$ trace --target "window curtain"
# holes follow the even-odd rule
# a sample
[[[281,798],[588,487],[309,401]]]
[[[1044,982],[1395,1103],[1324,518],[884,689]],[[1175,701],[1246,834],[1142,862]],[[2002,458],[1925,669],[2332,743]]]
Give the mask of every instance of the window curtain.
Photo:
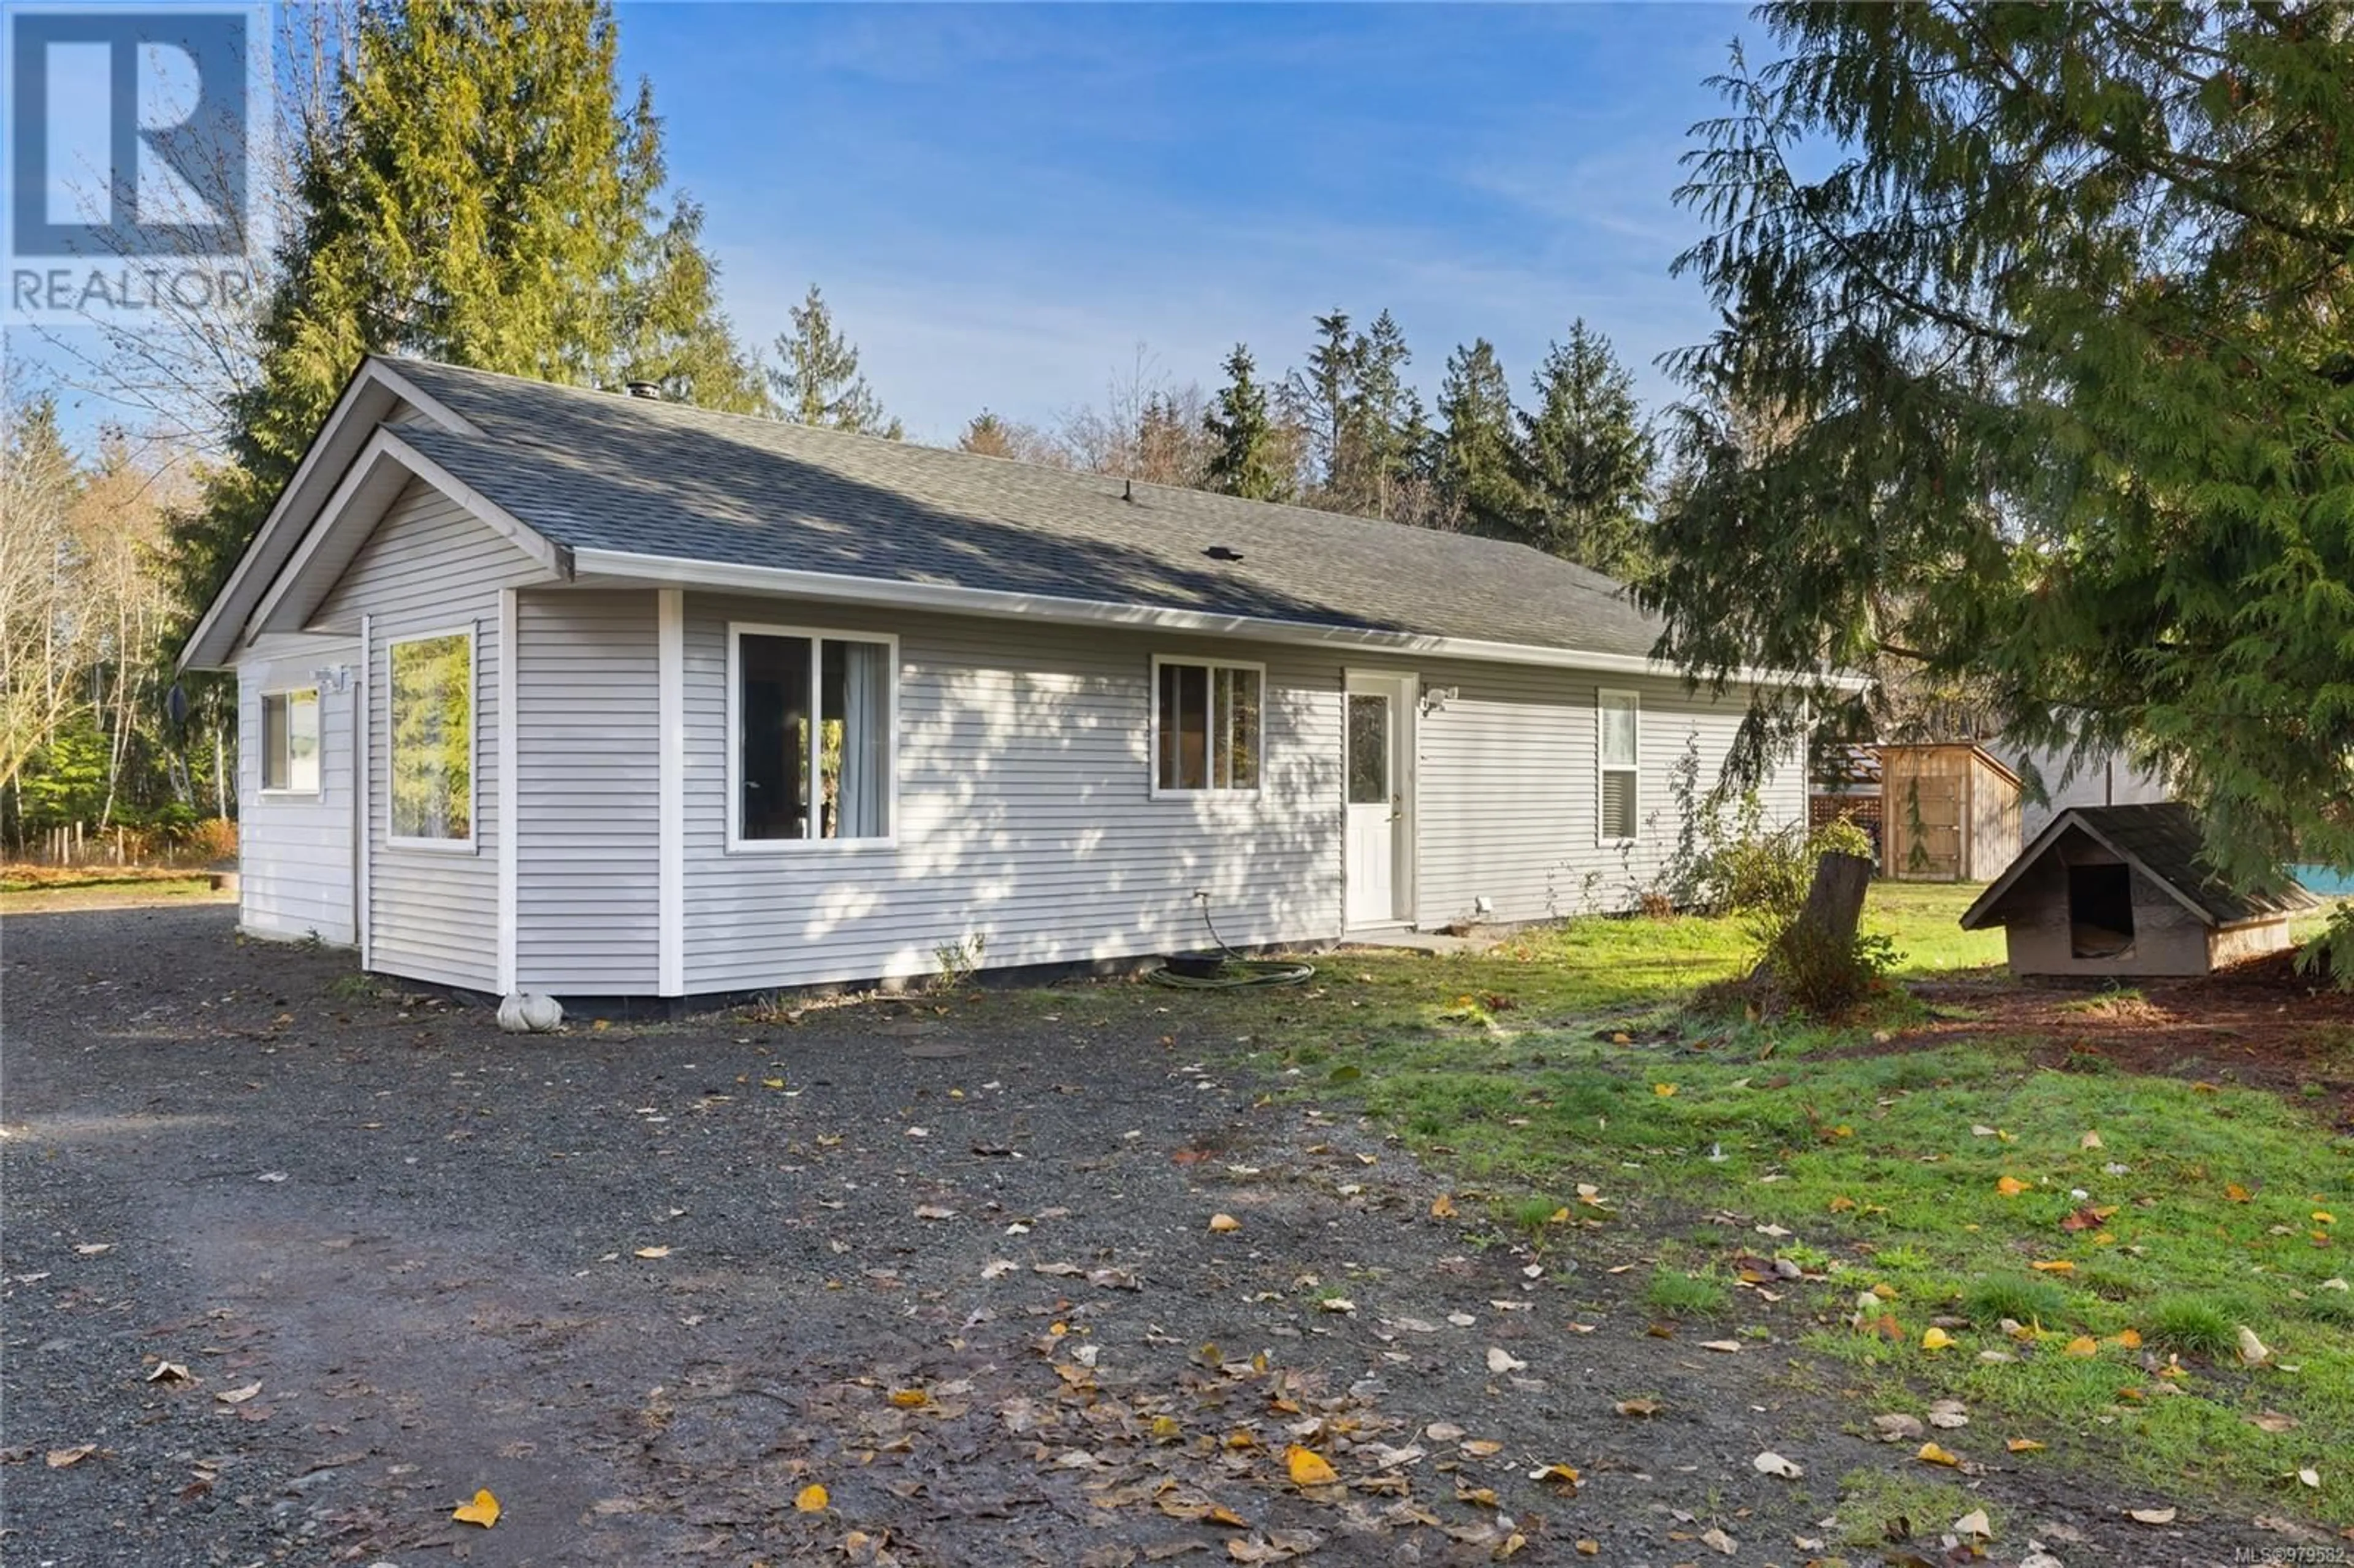
[[[839,652],[842,657],[840,771],[834,837],[875,838],[887,836],[888,655],[888,645],[862,642],[830,643],[828,652]]]

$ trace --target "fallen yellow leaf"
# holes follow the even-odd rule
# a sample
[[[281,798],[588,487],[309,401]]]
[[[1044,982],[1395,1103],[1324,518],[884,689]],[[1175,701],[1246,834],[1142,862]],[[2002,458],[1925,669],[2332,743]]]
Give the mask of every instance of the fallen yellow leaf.
[[[1236,1232],[1243,1228],[1240,1221],[1230,1214],[1220,1213],[1213,1215],[1208,1223],[1208,1229],[1214,1233],[1230,1233]]]
[[[2099,1133],[2095,1130],[2087,1130],[2080,1139],[2080,1148],[2089,1150],[2103,1149],[2105,1145]]]
[[[1922,1462],[1948,1467],[1957,1467],[1960,1462],[1959,1457],[1933,1442],[1926,1442],[1916,1453],[1915,1458]]]
[[[2036,1271],[2063,1275],[2073,1274],[2075,1267],[2074,1262],[2067,1260],[2047,1260],[2032,1262],[2030,1266]]]
[[[2031,1184],[2012,1176],[2004,1175],[1997,1181],[1997,1191],[2003,1196],[2017,1196],[2031,1191]]]
[[[1853,1211],[1857,1206],[1855,1201],[1844,1196],[1834,1196],[1829,1200],[1828,1207],[1831,1213]]]
[[[474,1524],[486,1529],[493,1527],[502,1514],[501,1505],[490,1489],[479,1489],[470,1501],[456,1508],[450,1516],[456,1521]]]
[[[1430,1213],[1433,1218],[1447,1219],[1456,1217],[1457,1212],[1456,1207],[1450,1196],[1442,1194],[1433,1202],[1430,1207]]]
[[[829,1505],[829,1494],[823,1485],[812,1483],[801,1489],[795,1496],[794,1506],[797,1511],[804,1513],[816,1513],[824,1511]]]
[[[893,1406],[903,1409],[918,1409],[929,1402],[929,1397],[925,1390],[916,1387],[894,1390],[888,1396],[888,1401]]]
[[[1925,1331],[1921,1342],[1921,1348],[1925,1351],[1934,1351],[1950,1348],[1956,1341],[1944,1329],[1932,1327]]]
[[[2252,1201],[2252,1194],[2249,1189],[2237,1182],[2230,1182],[2225,1185],[2224,1192],[2227,1199],[2232,1202],[2244,1203]]]
[[[1555,1463],[1543,1467],[1532,1473],[1532,1479],[1550,1481],[1564,1485],[1574,1491],[1576,1488],[1580,1478],[1580,1473],[1575,1467],[1566,1464]]]
[[[2062,1354],[2070,1357],[2080,1358],[2091,1358],[2098,1355],[2099,1348],[2097,1341],[2091,1337],[2080,1335],[2071,1340],[2063,1346]]]
[[[2335,1214],[2326,1211],[2317,1210],[2312,1213],[2311,1217],[2314,1222],[2326,1225],[2336,1224]]]
[[[1337,1473],[1328,1461],[1310,1448],[1294,1444],[1286,1449],[1286,1461],[1289,1476],[1294,1485],[1303,1488],[1333,1484],[1339,1480]]]
[[[2014,1437],[2008,1440],[2005,1446],[2009,1453],[2018,1454],[2043,1451],[2047,1446],[2039,1440]]]
[[[1672,1097],[1678,1091],[1678,1086],[1673,1083],[1654,1083],[1654,1095],[1659,1097]]]
[[[2140,1348],[2143,1341],[2137,1330],[2128,1327],[2120,1332],[2116,1338],[2116,1341],[2122,1348],[2132,1350]]]
[[[645,1246],[635,1250],[633,1255],[642,1259],[654,1260],[667,1257],[672,1250],[666,1245]]]

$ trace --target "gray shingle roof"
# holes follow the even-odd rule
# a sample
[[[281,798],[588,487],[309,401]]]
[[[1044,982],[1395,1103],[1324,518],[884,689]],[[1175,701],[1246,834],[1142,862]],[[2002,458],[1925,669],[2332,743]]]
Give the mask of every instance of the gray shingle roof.
[[[2206,858],[2200,821],[2191,807],[2177,802],[2073,807],[2060,812],[1961,918],[1965,928],[1977,928],[1997,911],[2015,884],[2018,873],[2039,857],[2073,825],[2082,826],[2147,874],[2168,886],[2200,911],[2211,925],[2223,927],[2290,914],[2317,906],[2318,899],[2292,883],[2276,892],[2236,893],[2218,876]]]
[[[407,424],[398,435],[514,516],[562,546],[679,558],[1638,657],[1651,653],[1660,627],[1608,578],[1524,546],[1141,483],[1126,502],[1120,480],[409,360],[387,360],[389,367],[482,429],[480,438]],[[1239,561],[1211,557],[1214,546],[1240,552]]]

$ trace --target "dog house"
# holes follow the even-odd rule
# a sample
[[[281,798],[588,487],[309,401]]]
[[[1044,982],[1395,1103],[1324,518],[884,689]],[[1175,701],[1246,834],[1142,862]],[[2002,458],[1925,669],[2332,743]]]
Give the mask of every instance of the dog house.
[[[1966,930],[2000,925],[2006,929],[2009,969],[2017,975],[2188,976],[2290,946],[2289,918],[2318,902],[2292,883],[2274,894],[2236,894],[2216,877],[2204,857],[2201,828],[2195,813],[2179,803],[2073,807],[2058,814],[1961,918]]]
[[[1945,881],[1988,881],[2019,854],[2021,842],[2021,779],[1984,747],[1969,742],[1879,746],[1882,874],[1894,880]]]

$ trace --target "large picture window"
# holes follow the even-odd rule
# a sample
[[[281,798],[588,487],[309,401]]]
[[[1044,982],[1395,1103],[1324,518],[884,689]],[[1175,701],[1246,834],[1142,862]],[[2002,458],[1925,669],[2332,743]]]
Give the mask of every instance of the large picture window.
[[[893,747],[896,646],[892,639],[811,631],[731,627],[730,673],[733,739],[731,841],[737,847],[819,842],[883,843],[892,839]]]
[[[264,694],[262,700],[261,784],[266,791],[316,794],[320,788],[320,711],[316,688]]]
[[[1603,690],[1597,695],[1599,778],[1598,838],[1605,843],[1633,842],[1639,835],[1639,700],[1636,693]]]
[[[1264,672],[1259,665],[1157,658],[1154,664],[1152,742],[1155,793],[1246,792],[1257,790],[1260,779]]]
[[[390,837],[394,841],[444,848],[469,845],[474,837],[472,793],[474,754],[474,637],[468,630],[390,641],[388,648]]]

